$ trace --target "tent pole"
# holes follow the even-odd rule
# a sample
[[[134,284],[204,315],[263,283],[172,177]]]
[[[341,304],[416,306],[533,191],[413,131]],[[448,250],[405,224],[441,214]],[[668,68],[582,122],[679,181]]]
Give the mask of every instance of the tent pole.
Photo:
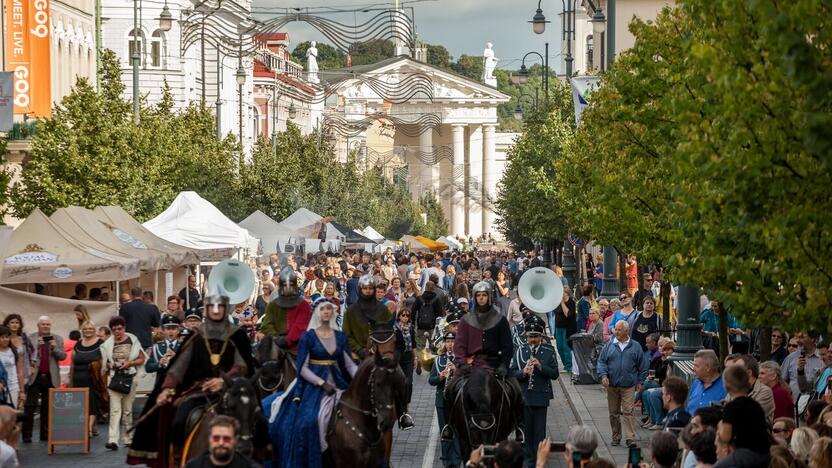
[[[154,273],[154,299],[158,307],[159,302],[158,285],[158,268]]]
[[[190,274],[188,267],[186,265],[185,269],[186,271],[186,275],[185,280],[186,278],[185,290],[186,310],[190,310],[190,301],[189,303],[190,293],[188,283],[189,278]],[[198,275],[196,275],[197,280],[198,279]]]
[[[118,312],[120,308],[120,284],[119,280],[116,280],[115,283],[114,289],[115,293],[116,311]]]

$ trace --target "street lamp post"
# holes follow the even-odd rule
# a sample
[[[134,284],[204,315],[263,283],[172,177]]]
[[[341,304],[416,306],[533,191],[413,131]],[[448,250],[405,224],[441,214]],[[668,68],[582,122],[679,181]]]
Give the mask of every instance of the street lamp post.
[[[243,87],[246,82],[246,72],[243,67],[242,56],[238,57],[238,68],[235,75],[237,86],[238,84],[238,109],[239,115],[238,119],[239,127],[239,141],[242,146],[243,142]]]
[[[222,78],[223,59],[221,47],[218,44],[216,48],[217,54],[217,89],[216,112],[215,121],[216,119],[216,130],[217,138],[221,140],[222,138],[222,114],[221,110],[222,106],[222,94],[221,96],[223,76]]]
[[[138,126],[140,122],[139,95],[139,68],[141,59],[140,50],[138,49],[144,45],[139,43],[138,5],[139,0],[133,0],[133,17],[134,21],[133,36],[133,49],[131,57],[132,67],[132,77],[133,81],[132,85],[133,89],[133,118],[134,124]]]
[[[542,86],[544,90],[544,99],[548,104],[548,97],[549,85],[548,87],[549,71],[548,59],[549,53],[549,44],[548,41],[545,45],[545,55],[542,55],[537,52],[532,51],[525,54],[521,62],[521,67],[517,75],[512,75],[511,79],[514,84],[526,84],[528,83],[530,71],[525,67],[525,59],[530,55],[536,55],[541,59],[543,67],[542,80]]]
[[[521,100],[523,97],[527,97],[532,100],[534,108],[537,109],[538,101],[537,103],[537,98],[530,95],[526,93],[520,93],[517,99],[517,102],[514,111],[514,118],[519,121],[523,120],[524,114],[521,104]]]
[[[565,59],[566,65],[566,75],[567,79],[571,79],[573,72],[573,63],[574,59],[572,55],[572,43],[575,33],[575,0],[561,0],[563,7],[562,36],[562,40],[566,40],[567,44],[566,55]],[[567,262],[565,258],[563,262]]]

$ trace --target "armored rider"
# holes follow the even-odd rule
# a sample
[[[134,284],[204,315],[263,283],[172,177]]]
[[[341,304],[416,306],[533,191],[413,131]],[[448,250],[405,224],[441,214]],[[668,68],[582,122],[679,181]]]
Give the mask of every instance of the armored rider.
[[[286,266],[280,272],[278,280],[278,295],[267,306],[259,330],[265,335],[276,336],[275,342],[283,349],[289,350],[292,354],[296,354],[299,341],[307,329],[311,315],[311,309],[309,303],[304,300],[299,291],[297,275],[292,267]]]
[[[355,360],[364,360],[369,354],[367,347],[371,331],[378,326],[388,325],[392,326],[393,317],[389,310],[376,299],[376,278],[370,275],[364,275],[359,280],[359,296],[358,301],[349,306],[345,312],[342,330],[346,335],[351,353]],[[397,413],[401,415],[399,419],[399,426],[401,430],[408,430],[414,427],[412,418],[407,411],[405,398],[403,398],[402,392],[398,388],[396,401]]]
[[[450,402],[458,389],[460,377],[468,367],[482,367],[494,370],[495,376],[505,381],[515,419],[515,440],[522,443],[525,437],[521,428],[523,413],[522,395],[517,381],[509,375],[509,368],[514,350],[511,331],[508,321],[493,304],[490,283],[481,280],[472,289],[475,301],[474,308],[463,317],[459,324],[454,347],[454,356],[457,367],[453,379],[448,383],[445,394],[446,400],[446,410],[450,411]],[[452,428],[447,423],[442,430],[442,440],[451,440],[453,436]]]
[[[545,329],[545,325],[542,319],[536,316],[531,316],[525,322],[525,333],[527,342],[520,346],[515,353],[511,363],[511,373],[518,381],[522,390],[525,404],[524,409],[524,430],[528,439],[525,445],[525,466],[534,467],[536,463],[537,445],[546,437],[546,416],[550,400],[553,399],[552,380],[557,379],[559,375],[555,349],[549,344],[544,342],[542,338]]]

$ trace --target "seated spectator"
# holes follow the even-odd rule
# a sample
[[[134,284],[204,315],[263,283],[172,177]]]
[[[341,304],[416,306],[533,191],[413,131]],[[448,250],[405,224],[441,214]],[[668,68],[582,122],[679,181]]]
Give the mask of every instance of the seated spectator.
[[[817,374],[819,374],[814,383],[814,392],[818,395],[824,395],[826,392],[830,378],[832,378],[832,348],[827,344],[820,344],[818,347],[823,363],[825,367]]]
[[[748,395],[760,404],[764,411],[768,421],[774,420],[774,411],[775,405],[772,390],[767,386],[758,380],[759,374],[759,366],[757,361],[752,355],[730,355],[726,360],[726,367],[731,366],[738,366],[744,369],[747,374],[747,378],[750,388]]]
[[[725,397],[727,393],[723,384],[722,376],[719,371],[719,361],[716,354],[713,350],[705,349],[696,352],[694,359],[694,370],[696,377],[691,386],[686,406],[687,412],[694,415],[699,408],[710,406],[711,402],[719,402]]]
[[[662,402],[661,386],[664,380],[671,372],[671,364],[668,358],[672,355],[675,349],[675,343],[671,340],[662,341],[661,347],[661,355],[656,358],[651,362],[648,374],[648,378],[644,384],[644,390],[639,394],[644,408],[648,414],[647,420],[643,421],[642,427],[648,428],[656,430],[662,428],[662,422],[664,418],[665,412]]]
[[[664,408],[668,411],[662,429],[666,431],[670,430],[676,432],[680,431],[690,423],[691,415],[685,409],[684,405],[688,394],[688,386],[685,380],[679,377],[671,376],[664,380],[662,387],[662,399]]]
[[[814,444],[810,452],[809,464],[809,468],[824,468],[832,466],[832,438],[828,437],[820,437]]]
[[[788,340],[788,336],[783,331],[776,327],[772,328],[771,343],[771,360],[780,365],[782,364],[789,352],[786,347]]]
[[[781,417],[774,420],[772,431],[773,438],[782,445],[789,446],[794,431],[796,427],[794,419],[789,417]]]
[[[521,444],[513,440],[506,440],[497,445],[494,452],[494,468],[523,468],[524,452]],[[468,461],[465,466],[471,466],[475,467],[486,466],[483,464],[484,452],[484,447],[480,446],[479,448],[472,450]],[[546,438],[541,444],[547,440]]]
[[[702,432],[692,435],[688,444],[696,460],[696,468],[707,468],[713,466],[717,460],[715,441],[715,430],[708,428]]]
[[[770,450],[770,456],[771,458],[769,468],[802,468],[806,466],[796,459],[788,447],[781,444],[774,444]]]
[[[818,433],[813,429],[809,427],[799,427],[793,431],[793,432],[789,446],[796,459],[804,463],[808,463],[811,449],[816,440],[819,438]]]
[[[650,443],[650,447],[652,459],[652,466],[655,468],[672,468],[675,466],[679,451],[678,443],[675,435],[668,432],[659,432],[653,436]]]
[[[821,400],[815,400],[808,403],[805,410],[805,421],[807,426],[814,425],[819,419],[821,412],[826,409],[829,405],[825,401]]]
[[[761,363],[759,369],[759,380],[771,389],[775,407],[773,416],[775,419],[785,417],[794,417],[794,403],[790,392],[783,384],[781,378],[781,369],[778,363],[772,360]]]
[[[717,468],[748,467],[764,467],[768,465],[769,459],[770,438],[764,412],[758,403],[749,397],[745,396],[739,396],[726,404],[723,409],[723,419],[718,423],[716,443],[719,460],[713,467]]]
[[[715,431],[722,415],[721,408],[709,407],[703,407],[697,410],[688,426],[682,433],[688,432],[690,437],[707,430]],[[697,462],[694,453],[689,450],[683,459],[682,468],[696,468]],[[690,443],[685,441],[683,436],[682,441],[690,448]]]
[[[571,464],[573,453],[577,452],[581,454],[581,459],[587,461],[593,458],[598,445],[598,438],[595,431],[584,425],[572,427],[567,435],[564,454],[564,458],[567,464]]]
[[[731,365],[724,370],[722,375],[725,388],[728,394],[725,399],[726,402],[742,397],[748,396],[752,387],[749,381],[747,373],[742,365]]]

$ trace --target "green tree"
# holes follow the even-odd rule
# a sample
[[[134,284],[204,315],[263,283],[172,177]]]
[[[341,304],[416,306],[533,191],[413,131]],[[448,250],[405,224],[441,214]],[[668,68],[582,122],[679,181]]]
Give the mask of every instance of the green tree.
[[[451,69],[451,59],[450,54],[446,47],[440,45],[428,44],[426,43],[422,45],[426,48],[427,56],[427,63],[442,69]]]
[[[483,70],[483,58],[480,56],[471,56],[464,54],[462,54],[455,63],[451,65],[452,70],[472,80],[479,82],[482,78]]]
[[[388,40],[378,39],[364,42],[357,42],[352,44],[349,51],[352,58],[352,66],[371,64],[393,57],[395,53],[395,48],[394,43]]]
[[[342,68],[346,66],[346,54],[342,51],[328,44],[322,43],[317,43],[316,47],[318,50],[317,62],[321,70],[334,69]],[[294,60],[304,65],[307,63],[306,52],[311,45],[311,41],[305,41],[298,44],[291,53]]]

